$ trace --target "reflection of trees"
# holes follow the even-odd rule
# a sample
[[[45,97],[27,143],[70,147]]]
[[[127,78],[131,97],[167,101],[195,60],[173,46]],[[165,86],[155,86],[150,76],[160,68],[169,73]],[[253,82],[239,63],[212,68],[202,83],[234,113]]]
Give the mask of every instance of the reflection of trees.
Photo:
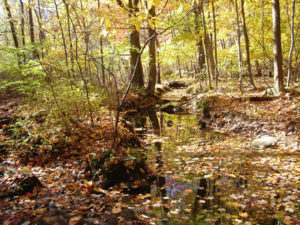
[[[216,210],[215,206],[218,206],[218,208],[226,208],[224,200],[221,200],[223,196],[229,195],[229,193],[234,193],[238,192],[242,189],[247,188],[247,181],[243,178],[235,178],[224,175],[219,175],[214,178],[210,179],[202,178],[200,179],[195,199],[192,210],[192,217],[196,218],[200,214],[202,210],[210,210],[214,211]],[[221,224],[221,220],[217,220],[216,224]],[[203,202],[199,200],[204,200]]]
[[[164,176],[160,176],[163,174],[163,168],[162,149],[162,145],[161,141],[155,141],[154,144],[156,151],[157,149],[156,162],[158,166],[155,173],[159,174],[156,178],[156,182],[157,188],[160,192],[161,196],[161,201],[163,205],[163,210],[166,215],[169,211],[169,210],[166,206],[168,203],[168,199],[164,198],[167,196],[166,187],[166,180]],[[161,135],[161,131],[163,123],[163,117],[162,113],[160,118],[161,124],[161,126],[160,126],[156,111],[149,111],[148,115],[152,125],[154,132],[154,134],[158,136],[159,138]]]

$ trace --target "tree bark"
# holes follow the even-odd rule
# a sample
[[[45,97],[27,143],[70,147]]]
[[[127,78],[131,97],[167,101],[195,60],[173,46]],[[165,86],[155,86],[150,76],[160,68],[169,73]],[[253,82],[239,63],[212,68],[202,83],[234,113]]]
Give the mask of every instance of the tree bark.
[[[291,23],[291,29],[290,27],[291,33],[291,44],[289,53],[288,70],[288,75],[286,87],[288,88],[290,83],[292,70],[292,60],[294,45],[294,25],[295,9],[295,0],[293,0],[292,4],[292,8]]]
[[[42,23],[43,17],[41,9],[41,5],[40,0],[37,1],[38,5],[38,10],[39,11],[35,10],[35,15],[36,13],[37,20],[39,27],[39,40],[42,45],[45,42],[46,36],[43,30],[43,25]],[[42,46],[41,51],[42,57],[44,57],[44,50]]]
[[[158,47],[159,49],[159,43],[157,38],[156,37],[156,42],[157,58],[157,84],[161,84],[161,67],[159,57],[159,52]]]
[[[265,72],[266,59],[265,44],[264,28],[264,0],[261,0],[261,8],[262,12],[261,23],[262,39],[262,43],[263,57],[262,72],[262,76],[265,80],[264,70]]]
[[[252,72],[251,67],[250,53],[249,46],[249,39],[247,29],[245,17],[244,6],[244,0],[241,0],[241,5],[242,19],[243,31],[245,43],[246,49],[247,67],[249,79],[250,80],[250,84],[255,88],[256,88],[255,84],[254,84]]]
[[[210,50],[208,49],[210,45],[208,42],[209,39],[206,30],[205,15],[204,13],[203,6],[201,3],[201,7],[202,19],[202,23],[204,34],[204,50],[206,62],[207,74],[207,79],[209,88],[211,89],[211,79],[210,62],[211,64],[209,54]],[[203,0],[202,1],[203,4]]]
[[[195,32],[197,36],[196,44],[197,52],[197,70],[196,72],[200,74],[200,79],[201,77],[203,68],[204,68],[205,61],[205,57],[203,43],[203,38],[200,31],[201,31],[201,19],[198,18],[202,15],[201,14],[202,10],[201,9],[202,5],[199,4],[197,8],[194,10],[195,16]],[[195,3],[196,5],[196,0]]]
[[[131,59],[130,57],[131,71],[131,76],[133,76],[133,83],[132,81],[133,86],[140,87],[144,87],[144,83],[143,78],[144,77],[142,65],[141,61],[141,57],[138,57],[141,49],[140,42],[140,35],[135,26],[136,25],[133,25],[129,28],[131,29],[130,38],[129,36],[130,42],[130,53]],[[131,14],[130,12],[129,17],[134,16],[138,13],[138,6],[139,0],[129,0],[128,9],[129,7]],[[135,71],[135,69],[136,65],[137,67]]]
[[[273,25],[273,43],[274,63],[274,88],[279,95],[281,93],[280,92],[284,90],[283,74],[283,70],[282,68],[283,64],[282,53],[281,40],[280,19],[280,5],[279,0],[272,0],[272,5]]]
[[[22,0],[19,0],[21,9],[21,26],[22,42],[23,46],[27,45],[26,44],[25,33],[25,19],[24,4]]]
[[[33,46],[33,57],[34,59],[38,59],[39,57],[39,55],[35,45],[36,45],[35,40],[34,25],[32,9],[32,0],[30,0],[28,1],[29,5],[28,10],[30,31],[30,39]]]
[[[235,0],[235,6],[236,18],[236,22],[237,28],[236,26],[237,31],[238,47],[238,51],[239,67],[239,73],[240,87],[240,91],[243,92],[243,77],[242,70],[243,65],[241,45],[240,30],[239,17],[238,4],[237,0]]]
[[[216,21],[215,8],[214,1],[212,1],[212,6],[213,16],[214,32],[214,40],[215,56],[215,68],[216,84],[216,89],[218,89],[218,78],[219,74],[218,65],[218,60],[217,43],[217,34]]]
[[[147,89],[147,93],[153,93],[153,90],[154,92],[157,77],[156,62],[156,37],[154,38],[152,38],[149,43],[149,55],[150,59],[149,66],[149,79]],[[150,20],[154,17],[156,16],[155,7],[153,5],[149,11]],[[155,28],[154,28],[149,25],[149,38],[151,38],[156,33]]]
[[[10,25],[12,37],[13,37],[14,44],[16,48],[19,48],[19,44],[17,35],[14,23],[13,24],[13,20],[11,12],[10,7],[7,0],[4,1],[5,5],[5,6],[7,13]]]

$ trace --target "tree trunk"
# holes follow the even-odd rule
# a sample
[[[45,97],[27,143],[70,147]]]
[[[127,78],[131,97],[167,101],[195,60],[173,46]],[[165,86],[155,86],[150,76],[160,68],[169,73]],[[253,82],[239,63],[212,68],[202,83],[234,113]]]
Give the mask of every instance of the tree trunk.
[[[216,69],[214,56],[213,49],[214,49],[212,41],[212,36],[207,34],[206,40],[208,48],[209,63],[210,67],[211,75],[211,79],[212,81],[215,77],[215,71]]]
[[[202,36],[200,30],[201,32],[201,21],[199,18],[200,15],[202,10],[201,9],[200,3],[197,8],[194,10],[195,16],[195,32],[197,36],[196,44],[197,52],[197,68],[196,73],[199,73],[201,78],[201,74],[204,67],[205,61],[205,57]],[[196,5],[196,2],[195,3]]]
[[[43,17],[41,9],[41,5],[40,0],[38,0],[38,11],[35,10],[36,15],[39,27],[39,39],[41,44],[43,44],[45,42],[46,38],[46,36],[43,30],[43,26],[42,23]],[[42,57],[44,57],[44,50],[42,46],[41,51]]]
[[[154,91],[156,82],[157,75],[156,66],[156,36],[154,39],[153,37],[149,43],[149,58],[150,56],[149,68],[150,72],[149,73],[149,79],[147,89],[147,93],[151,93]],[[152,6],[150,10],[149,9],[149,14],[150,20],[154,17],[156,16],[155,7],[156,6]],[[154,29],[156,28],[152,27],[149,24],[149,38],[151,38],[156,33]]]
[[[22,16],[21,14],[21,30],[22,38],[22,42],[23,48],[26,44],[25,33],[25,19],[24,19],[25,17],[24,4],[22,0],[19,0],[20,4],[21,12]],[[26,54],[24,54],[23,57],[24,65],[26,62]]]
[[[102,84],[105,85],[106,81],[105,71],[104,62],[104,58],[103,43],[103,37],[101,34],[100,41],[100,47],[101,59],[100,57],[101,63],[102,79]]]
[[[273,43],[274,63],[274,88],[278,94],[282,91],[284,90],[283,73],[283,68],[282,70],[283,62],[282,55],[281,40],[280,19],[280,5],[279,0],[272,0],[272,5],[273,25]]]
[[[13,37],[14,44],[16,48],[19,48],[19,44],[17,35],[14,23],[13,22],[12,13],[11,15],[10,7],[7,0],[4,1],[5,5],[5,6],[7,13],[10,25],[12,37]]]
[[[235,4],[236,18],[237,31],[238,47],[238,51],[239,67],[239,73],[240,87],[240,91],[243,92],[243,78],[242,69],[243,65],[242,61],[242,55],[240,35],[240,30],[239,17],[238,4],[237,0],[235,0]]]
[[[244,0],[241,0],[241,5],[242,19],[243,31],[245,43],[246,49],[247,67],[249,79],[250,80],[250,84],[255,88],[256,88],[255,84],[254,84],[252,72],[251,67],[250,53],[249,46],[249,39],[247,29],[245,18],[244,5]]]
[[[10,25],[12,37],[13,37],[14,44],[17,50],[20,46],[18,40],[18,39],[15,27],[13,21],[12,15],[10,9],[10,7],[7,0],[4,1],[5,5],[5,6],[7,13]],[[17,57],[18,65],[20,66],[21,64],[20,55],[18,51],[17,53]]]
[[[218,78],[219,74],[218,65],[218,60],[217,43],[217,36],[216,19],[215,10],[214,1],[212,1],[212,6],[213,16],[214,32],[214,40],[215,56],[215,68],[216,84],[216,89],[218,89]]]
[[[157,38],[156,37],[156,41],[157,57],[157,84],[161,84],[161,67],[159,57],[159,52],[158,47],[159,49],[159,43]]]
[[[264,0],[261,0],[261,5],[262,13],[261,24],[262,38],[262,42],[263,58],[262,71],[262,75],[263,79],[265,79],[264,70],[265,72],[266,59],[265,44],[264,29]]]
[[[25,33],[25,19],[24,4],[22,0],[18,1],[20,2],[21,12],[22,16],[21,17],[21,26],[22,42],[23,46],[27,45],[26,44]]]
[[[129,28],[131,29],[130,38],[130,53],[131,59],[130,57],[131,71],[131,76],[133,76],[133,80],[132,82],[133,86],[140,87],[144,87],[144,83],[143,79],[144,75],[143,74],[143,70],[141,61],[141,57],[139,57],[139,53],[141,49],[140,42],[140,35],[135,26],[133,25]],[[139,2],[139,0],[129,0],[129,4],[128,6],[131,13],[129,16],[129,17],[133,16],[131,14],[134,14],[138,13],[138,8],[137,6]],[[136,67],[136,71],[135,68],[135,66]],[[135,73],[134,72],[135,69]]]
[[[289,55],[288,68],[288,75],[286,87],[288,88],[290,83],[292,70],[292,60],[294,45],[294,25],[295,9],[295,0],[293,0],[292,7],[291,25],[291,29],[290,27],[291,33],[291,43]]]
[[[69,9],[69,4],[65,1],[67,0],[63,0],[64,5],[66,10],[67,16],[67,24],[68,30],[69,46],[70,44],[69,49],[70,54],[71,68],[71,72],[73,77],[75,78],[76,74],[75,76],[74,61],[74,59],[73,44],[71,30],[71,22],[72,22]]]
[[[29,3],[28,10],[30,31],[30,39],[33,46],[33,57],[34,59],[38,59],[39,57],[39,55],[36,48],[35,43],[35,42],[34,25],[32,9],[32,0],[29,0],[28,3]]]
[[[209,88],[211,89],[211,76],[210,65],[209,48],[208,50],[209,46],[208,39],[209,39],[206,31],[205,14],[204,15],[203,5],[201,5],[202,20],[202,24],[204,33],[204,50],[206,62],[207,74],[207,79]],[[202,0],[202,4],[203,2],[203,0]]]

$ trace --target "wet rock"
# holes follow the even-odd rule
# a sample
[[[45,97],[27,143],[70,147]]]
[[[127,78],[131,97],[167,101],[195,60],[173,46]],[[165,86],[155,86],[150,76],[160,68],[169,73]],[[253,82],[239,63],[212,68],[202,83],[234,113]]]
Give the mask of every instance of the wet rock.
[[[10,187],[4,188],[2,194],[0,191],[0,199],[22,195],[27,194],[25,193],[32,192],[36,186],[41,188],[44,187],[40,181],[36,176],[30,175],[23,175],[22,177],[18,178],[16,178]]]
[[[15,192],[17,195],[21,195],[24,194],[28,192],[32,192],[34,188],[34,187],[38,186],[39,187],[43,187],[42,183],[39,180],[36,176],[34,176],[26,175],[21,178],[16,180],[15,183],[16,184],[14,190],[15,188]]]
[[[171,114],[175,114],[176,108],[174,105],[166,105],[168,106],[163,106],[160,110],[160,111],[165,112]]]
[[[252,146],[257,148],[260,147],[264,147],[266,148],[274,146],[277,144],[277,139],[273,137],[266,135],[263,136],[258,138],[257,138],[252,141]]]
[[[1,116],[0,117],[0,127],[4,126],[2,125],[7,125],[11,123],[13,119],[10,115],[3,115]]]
[[[0,154],[7,154],[8,150],[7,152],[7,145],[4,143],[0,143]]]
[[[171,82],[170,82],[168,86],[171,88],[186,88],[187,86],[188,85],[181,81],[173,81]]]
[[[35,112],[32,116],[36,121],[36,122],[40,123],[44,123],[46,119],[46,116],[49,114],[45,111],[47,110],[42,110]]]
[[[11,102],[6,105],[10,107],[18,106],[18,103],[14,102]]]
[[[57,209],[55,210],[51,210],[44,215],[40,216],[33,220],[31,224],[40,225],[46,225],[63,224],[69,224],[68,222],[70,218],[67,213],[66,211],[62,211]]]
[[[200,129],[202,129],[200,130],[207,128],[206,122],[201,120],[198,122],[199,128]]]
[[[172,127],[174,124],[175,123],[171,120],[169,120],[168,122],[167,120],[167,125],[168,127]]]

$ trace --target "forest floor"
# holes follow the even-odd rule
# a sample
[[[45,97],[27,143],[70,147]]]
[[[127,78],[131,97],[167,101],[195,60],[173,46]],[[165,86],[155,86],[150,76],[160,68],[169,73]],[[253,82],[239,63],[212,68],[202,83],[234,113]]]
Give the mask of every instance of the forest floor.
[[[0,224],[7,224],[143,224],[154,224],[158,221],[151,217],[152,213],[147,212],[155,203],[149,200],[152,194],[134,196],[123,192],[124,187],[113,188],[106,190],[102,189],[101,183],[92,181],[89,162],[92,157],[110,147],[113,130],[113,123],[108,113],[97,127],[92,127],[85,121],[77,124],[67,142],[62,135],[58,135],[47,144],[56,145],[56,149],[65,149],[60,153],[51,154],[43,148],[33,151],[34,146],[20,145],[22,149],[16,149],[9,151],[12,140],[7,133],[7,124],[13,121],[13,116],[22,103],[17,99],[1,100],[0,109],[0,116],[1,126],[0,139],[1,143],[0,148]],[[194,174],[201,174],[203,168],[213,170],[216,163],[223,159],[224,169],[227,175],[234,177],[244,174],[245,166],[249,172],[247,176],[258,176],[257,182],[260,186],[267,184],[266,188],[251,194],[252,202],[251,209],[261,208],[257,215],[270,211],[285,224],[300,224],[299,217],[299,181],[300,169],[299,164],[300,144],[300,111],[299,94],[291,93],[282,97],[260,98],[262,89],[254,90],[249,90],[242,95],[230,85],[223,88],[222,92],[210,92],[193,97],[198,102],[205,101],[209,109],[209,116],[204,112],[203,105],[195,110],[206,124],[216,130],[226,134],[228,138],[214,146],[205,147],[211,150],[203,159],[214,158],[199,168],[200,163],[183,168]],[[243,206],[243,199],[235,199],[230,206],[237,209],[236,223],[249,220],[255,225],[253,218]],[[263,135],[267,135],[276,139],[270,148],[253,148],[251,142]],[[126,151],[126,146],[132,139],[133,134],[121,128],[123,135],[123,150]],[[180,99],[186,96],[187,108],[192,108],[192,96],[186,94],[183,89],[175,89],[182,95]],[[39,130],[42,125],[22,124],[29,130]],[[194,146],[194,153],[198,155],[203,153],[203,147]],[[228,163],[234,159],[227,155],[235,155],[236,159],[234,164]],[[275,203],[265,202],[267,198],[276,199]],[[169,166],[173,157],[164,163]],[[193,209],[186,209],[187,214]],[[274,153],[275,157],[267,157]],[[177,173],[172,176],[181,177]],[[136,186],[141,182],[137,179]],[[18,189],[21,185],[25,190]],[[186,194],[191,193],[187,188]],[[166,217],[171,217],[170,212]],[[38,181],[31,178],[36,177]]]

